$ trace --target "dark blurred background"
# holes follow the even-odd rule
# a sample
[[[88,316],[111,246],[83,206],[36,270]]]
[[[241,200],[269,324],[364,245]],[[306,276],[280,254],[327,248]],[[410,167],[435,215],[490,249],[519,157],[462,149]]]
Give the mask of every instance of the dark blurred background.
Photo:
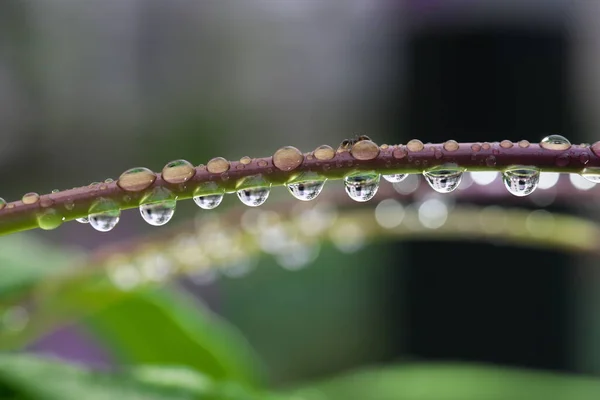
[[[594,142],[600,125],[597,108],[600,91],[600,30],[596,21],[600,6],[593,1],[351,0],[253,0],[94,0],[86,1],[4,0],[0,14],[0,178],[3,198],[12,201],[31,189],[44,193],[118,175],[126,169],[140,164],[158,171],[168,160],[182,158],[199,165],[212,157],[264,156],[289,143],[307,152],[323,143],[334,145],[356,133],[367,133],[378,143],[403,143],[415,137],[425,142],[520,140],[537,141],[549,133],[563,134],[573,143]],[[600,350],[595,339],[600,332],[597,261],[552,251],[529,250],[499,243],[412,240],[370,245],[348,255],[326,246],[314,263],[301,271],[287,272],[265,257],[252,273],[240,279],[222,279],[208,286],[186,286],[239,328],[267,362],[272,382],[281,383],[328,375],[363,365],[409,359],[470,361],[584,373],[600,373]],[[100,366],[115,362],[108,346],[81,326],[69,325],[43,338],[33,349]],[[115,231],[103,236],[86,226],[68,223],[55,232],[31,232],[50,241],[89,250],[155,230],[129,211]],[[548,202],[521,201],[518,206],[597,215],[598,209],[591,204],[579,211]],[[197,213],[194,204],[179,204],[175,220],[183,221]],[[225,200],[225,209],[238,204],[234,198]],[[288,195],[274,189],[274,197]]]

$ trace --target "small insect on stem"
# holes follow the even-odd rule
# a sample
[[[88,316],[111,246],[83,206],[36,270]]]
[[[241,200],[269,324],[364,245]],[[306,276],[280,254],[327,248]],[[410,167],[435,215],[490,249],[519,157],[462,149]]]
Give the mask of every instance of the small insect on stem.
[[[341,142],[338,148],[338,150],[347,150],[351,149],[353,145],[360,141],[368,140],[372,140],[369,136],[365,135],[355,135],[355,137],[353,138],[346,139]]]

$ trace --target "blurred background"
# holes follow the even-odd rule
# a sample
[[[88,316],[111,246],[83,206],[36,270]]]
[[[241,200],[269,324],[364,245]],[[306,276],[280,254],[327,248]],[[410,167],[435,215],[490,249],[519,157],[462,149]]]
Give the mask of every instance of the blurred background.
[[[600,3],[581,0],[345,0],[324,2],[315,0],[88,0],[3,0],[0,15],[0,176],[3,197],[9,202],[32,190],[43,193],[119,176],[127,168],[141,165],[159,171],[167,161],[183,158],[197,165],[217,156],[235,159],[270,155],[283,144],[309,151],[324,143],[335,146],[345,138],[365,133],[378,143],[403,143],[415,137],[424,142],[526,140],[536,142],[550,133],[563,134],[573,143],[596,142],[600,128],[600,28],[596,22]],[[238,279],[224,278],[199,285],[181,277],[182,287],[239,330],[266,365],[267,380],[276,387],[328,377],[365,366],[396,364],[415,360],[473,362],[509,367],[594,375],[600,372],[600,281],[595,257],[527,248],[501,243],[417,239],[369,244],[346,253],[324,243],[317,258],[301,270],[291,272],[279,267],[271,257],[259,257],[251,272]],[[118,350],[91,323],[69,322],[40,336],[25,349],[104,369],[116,368],[123,362]],[[69,223],[55,231],[26,233],[49,243],[82,252],[157,232],[129,210],[114,231],[102,235],[85,225]],[[592,201],[574,204],[553,202],[556,188],[539,197],[508,203],[487,198],[471,203],[565,212],[596,220],[600,208]],[[193,202],[180,202],[173,224],[193,219],[198,212]],[[232,195],[219,210],[242,206]],[[290,196],[278,187],[268,202]],[[336,181],[324,189],[344,193]],[[135,311],[128,323],[135,325]]]

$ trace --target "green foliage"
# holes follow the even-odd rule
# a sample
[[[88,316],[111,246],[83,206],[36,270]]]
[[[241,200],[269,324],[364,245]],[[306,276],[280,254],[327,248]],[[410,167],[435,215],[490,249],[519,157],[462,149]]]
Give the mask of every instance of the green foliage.
[[[343,400],[452,400],[456,399],[467,400],[594,400],[600,398],[600,380],[593,378],[480,365],[458,364],[434,364],[419,363],[360,371],[315,384],[293,391],[294,395],[306,400],[338,399]]]
[[[74,252],[46,245],[30,235],[24,234],[15,234],[3,238],[0,242],[0,265],[2,269],[2,279],[0,279],[0,296],[17,291],[57,273],[72,265],[77,258]]]
[[[268,395],[246,390],[236,382],[215,383],[208,377],[191,369],[167,367],[144,367],[118,372],[94,372],[83,368],[65,364],[58,361],[24,355],[5,355],[0,356],[0,395],[2,399],[21,400],[136,400],[234,400],[241,399],[248,400],[269,399]]]
[[[164,288],[141,291],[135,295],[126,296],[103,310],[87,318],[88,323],[99,333],[99,338],[108,341],[125,363],[130,364],[142,363],[179,365],[191,367],[216,380],[233,380],[243,385],[252,386],[259,386],[261,367],[247,343],[235,329],[205,309],[203,305],[184,292]]]

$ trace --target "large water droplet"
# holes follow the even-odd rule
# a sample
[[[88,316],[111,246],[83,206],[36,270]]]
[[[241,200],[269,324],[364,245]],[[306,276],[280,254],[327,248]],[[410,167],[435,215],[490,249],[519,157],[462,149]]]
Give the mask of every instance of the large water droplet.
[[[39,194],[38,194],[34,192],[29,192],[31,193],[26,193],[22,198],[22,202],[27,205],[34,204],[39,201],[40,197]]]
[[[214,182],[203,182],[194,192],[193,201],[200,207],[204,209],[213,209],[220,205],[223,199],[224,195],[224,189],[219,188],[219,186]]]
[[[39,227],[44,230],[52,230],[57,228],[61,225],[63,221],[63,217],[56,210],[52,209],[48,209],[38,215],[37,219]]]
[[[296,198],[303,201],[310,201],[317,197],[321,192],[324,186],[326,179],[315,173],[309,173],[304,173],[297,177],[287,184],[287,187],[290,193]]]
[[[249,176],[242,179],[236,184],[238,198],[245,204],[252,207],[257,207],[263,204],[269,196],[271,183],[264,179],[263,175],[259,174],[253,176]]]
[[[320,194],[325,183],[325,180],[317,181],[306,181],[291,183],[287,185],[289,192],[297,199],[304,201],[309,201],[314,199]]]
[[[461,182],[464,169],[455,165],[449,164],[437,166],[423,172],[423,175],[431,187],[436,191],[440,193],[449,193],[455,190]]]
[[[582,171],[581,176],[590,181],[596,183],[600,183],[600,168],[596,168],[592,167],[593,168],[586,168]]]
[[[350,198],[359,202],[365,202],[373,198],[378,191],[380,179],[380,174],[373,171],[361,171],[349,175],[344,178],[345,189]]]
[[[151,225],[156,226],[161,226],[169,222],[175,213],[176,201],[171,191],[165,188],[158,187],[155,188],[141,200],[141,204],[139,208],[142,218]]]
[[[213,209],[220,205],[223,199],[224,195],[220,194],[219,195],[215,195],[197,196],[193,197],[194,202],[200,207],[204,209]]]
[[[116,184],[122,189],[126,191],[135,192],[143,191],[149,187],[154,183],[156,179],[156,175],[149,169],[142,167],[130,169],[121,174]]]
[[[396,183],[401,182],[405,179],[407,178],[408,174],[392,174],[388,175],[382,175],[383,178],[387,181],[392,183]]]
[[[192,164],[185,160],[179,160],[172,161],[166,164],[162,171],[162,178],[167,182],[172,184],[176,184],[185,183],[195,175],[195,170]]]
[[[139,206],[140,213],[142,217],[145,221],[151,225],[156,226],[160,226],[164,225],[171,220],[175,212],[176,206],[176,200],[165,200],[163,201],[147,204],[143,204]]]
[[[549,135],[542,139],[540,146],[545,149],[549,150],[562,151],[567,150],[571,147],[571,143],[564,137],[560,135]]]
[[[237,191],[237,195],[241,202],[248,206],[257,207],[265,203],[265,202],[269,196],[270,188],[257,187],[259,188],[254,188],[242,189]]]
[[[89,211],[88,220],[91,226],[96,230],[102,232],[107,232],[113,229],[119,221],[120,217],[120,210],[117,204],[112,200],[105,198],[100,198],[90,207]]]
[[[105,211],[97,213],[89,214],[88,218],[90,225],[96,230],[102,232],[107,232],[111,230],[116,226],[119,221],[120,217],[120,210],[116,209],[116,210]]]
[[[521,197],[531,194],[537,187],[539,182],[540,172],[537,168],[525,166],[513,166],[504,171],[503,176],[503,180],[506,187],[511,194]]]

